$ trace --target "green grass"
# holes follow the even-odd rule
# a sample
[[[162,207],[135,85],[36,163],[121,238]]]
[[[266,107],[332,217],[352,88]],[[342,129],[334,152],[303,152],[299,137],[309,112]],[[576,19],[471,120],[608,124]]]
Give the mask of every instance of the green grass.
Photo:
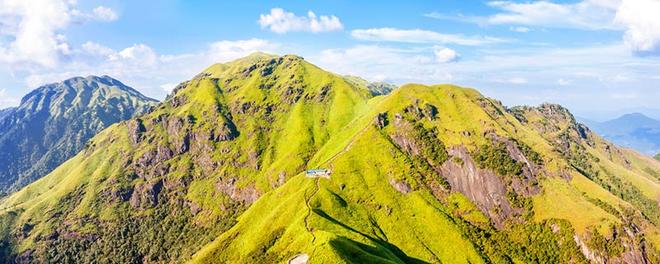
[[[364,86],[320,69],[295,56],[255,55],[229,63],[213,65],[151,113],[141,117],[148,129],[141,143],[131,146],[126,124],[115,125],[95,137],[89,149],[64,164],[49,175],[0,202],[0,235],[5,238],[18,234],[23,227],[35,226],[24,238],[10,240],[12,255],[35,249],[44,256],[43,262],[63,260],[67,257],[111,259],[107,252],[113,252],[120,262],[248,262],[261,263],[284,262],[298,253],[309,253],[312,262],[333,263],[371,262],[392,263],[440,262],[449,263],[475,263],[584,262],[572,238],[574,231],[581,235],[594,228],[607,235],[611,224],[622,225],[617,213],[638,205],[622,198],[574,170],[552,143],[561,132],[540,133],[537,126],[553,121],[532,110],[526,113],[527,124],[523,124],[496,101],[482,97],[476,90],[449,85],[405,85],[384,96],[372,97]],[[503,177],[519,175],[523,164],[514,161],[502,145],[494,145],[488,135],[494,134],[517,141],[523,152],[538,165],[539,194],[518,197],[534,201],[521,215],[534,214],[532,221],[514,216],[499,230],[467,195],[450,190],[438,167],[451,158],[445,150],[462,145],[474,154],[481,152],[482,168],[495,171]],[[645,169],[658,170],[658,163],[631,155],[632,169],[625,169],[620,160],[607,161],[601,150],[586,148],[601,161],[591,164],[634,186],[648,199],[660,192],[656,179]],[[150,164],[150,170],[165,164],[171,169],[164,175],[137,176],[136,165],[144,155],[175,145],[185,135],[190,136],[190,149],[162,163]],[[134,208],[129,202],[111,198],[112,194],[160,182],[164,184],[156,205]],[[236,178],[234,189],[255,192],[261,197],[252,204],[235,201],[215,185]],[[211,132],[231,123],[239,135],[229,141],[213,142],[205,139]],[[95,244],[81,239],[48,238],[54,231],[98,235]],[[333,172],[330,179],[306,179],[302,173],[306,168],[330,168]],[[418,147],[415,154],[396,144],[392,135],[402,135]],[[652,245],[657,248],[657,228],[646,220],[641,221]],[[378,129],[373,121],[380,113],[387,117],[389,125]],[[411,191],[401,194],[390,182],[405,182]],[[168,131],[178,118],[182,119],[180,131]],[[428,117],[429,109],[438,110],[435,118]],[[560,122],[555,126],[564,130],[571,126]],[[422,115],[408,112],[420,108]],[[573,180],[561,179],[566,172]],[[559,225],[562,232],[553,231]],[[399,113],[404,121],[396,120]]]

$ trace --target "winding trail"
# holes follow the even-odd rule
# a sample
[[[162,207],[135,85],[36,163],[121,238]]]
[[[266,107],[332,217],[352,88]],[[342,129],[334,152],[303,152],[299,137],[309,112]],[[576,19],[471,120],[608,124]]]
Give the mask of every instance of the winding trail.
[[[313,236],[312,243],[314,242],[316,238],[313,232],[313,230],[309,223],[309,218],[312,212],[312,208],[310,204],[312,198],[319,192],[320,188],[320,182],[319,184],[320,179],[318,176],[315,180],[315,189],[310,196],[305,198],[305,203],[308,209],[308,211],[304,219],[305,227],[307,231]],[[327,164],[333,161],[340,155],[347,152],[353,145],[359,136],[361,136],[367,129],[371,127],[369,124],[359,131],[354,135],[346,146],[339,152],[335,154],[329,158],[325,161],[321,163],[322,165]]]
[[[316,238],[313,232],[312,228],[309,224],[309,217],[311,216],[312,210],[310,203],[311,199],[317,194],[320,189],[319,180],[321,178],[315,178],[315,189],[310,196],[305,199],[305,203],[308,209],[308,211],[304,219],[305,225],[305,227],[310,234],[312,235],[313,239],[312,238],[312,243],[314,242]]]

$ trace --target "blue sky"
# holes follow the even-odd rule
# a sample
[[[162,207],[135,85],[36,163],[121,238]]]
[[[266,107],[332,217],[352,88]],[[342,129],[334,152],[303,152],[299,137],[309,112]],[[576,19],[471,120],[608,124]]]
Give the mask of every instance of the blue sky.
[[[0,108],[16,105],[24,94],[41,85],[75,76],[108,74],[152,97],[162,99],[177,83],[187,80],[212,63],[228,61],[258,51],[282,54],[297,54],[326,69],[341,74],[359,75],[369,80],[397,83],[451,83],[472,87],[511,106],[522,104],[535,105],[544,102],[562,103],[577,115],[599,120],[635,110],[660,119],[660,15],[660,0],[496,1],[412,1],[400,2],[346,1],[189,1],[0,0]]]

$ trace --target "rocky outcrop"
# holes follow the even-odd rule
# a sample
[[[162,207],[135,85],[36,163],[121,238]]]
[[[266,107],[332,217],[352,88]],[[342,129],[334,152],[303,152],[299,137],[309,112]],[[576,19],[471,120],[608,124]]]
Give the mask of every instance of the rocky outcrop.
[[[453,191],[457,191],[463,194],[477,205],[477,207],[492,219],[496,226],[501,227],[505,219],[514,213],[514,209],[506,197],[507,189],[501,178],[492,171],[485,169],[480,169],[475,163],[465,147],[460,146],[448,149],[448,153],[452,158],[446,161],[440,168],[441,173],[445,178]]]
[[[233,178],[224,179],[216,183],[216,188],[217,190],[229,196],[232,200],[244,203],[248,205],[251,204],[258,199],[260,195],[258,191],[252,186],[240,187],[237,186],[237,178],[231,177]]]
[[[388,118],[387,113],[379,113],[374,119],[373,124],[379,129],[381,129],[388,125]]]
[[[140,209],[144,209],[153,207],[159,204],[158,196],[161,191],[164,183],[160,180],[154,182],[137,185],[134,190],[130,199],[130,204],[133,208]]]
[[[398,191],[403,194],[407,194],[408,193],[412,190],[409,184],[403,181],[399,181],[392,179],[390,179],[389,183]]]
[[[137,118],[136,119],[128,121],[127,124],[128,131],[129,137],[130,140],[133,145],[138,144],[142,139],[143,133],[146,132],[146,128],[143,123],[141,119]]]

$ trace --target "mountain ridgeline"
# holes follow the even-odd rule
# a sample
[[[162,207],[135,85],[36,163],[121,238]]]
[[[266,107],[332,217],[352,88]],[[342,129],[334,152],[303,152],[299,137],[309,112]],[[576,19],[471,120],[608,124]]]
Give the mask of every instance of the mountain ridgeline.
[[[214,65],[178,86],[166,100],[148,113],[109,127],[90,140],[83,150],[49,174],[0,202],[0,261],[24,263],[38,262],[152,263],[173,262],[212,263],[306,263],[658,263],[660,259],[660,209],[660,161],[612,145],[576,121],[567,110],[557,105],[507,108],[495,100],[483,97],[476,90],[448,85],[404,85],[384,95],[375,94],[366,84],[319,69],[296,55],[275,56],[259,53],[232,62]],[[331,173],[320,178],[306,177],[306,169],[329,169]]]
[[[18,107],[10,108],[0,111],[0,192],[14,191],[45,175],[80,151],[88,139],[103,129],[110,125],[148,111],[157,101],[148,98],[131,88],[108,76],[99,77],[90,76],[86,78],[77,77],[58,83],[49,84],[36,89],[24,97]]]
[[[620,146],[632,148],[644,154],[653,155],[660,153],[660,121],[651,118],[639,113],[632,113],[623,115],[615,119],[603,122],[598,122],[587,120],[583,122],[604,138]]]

